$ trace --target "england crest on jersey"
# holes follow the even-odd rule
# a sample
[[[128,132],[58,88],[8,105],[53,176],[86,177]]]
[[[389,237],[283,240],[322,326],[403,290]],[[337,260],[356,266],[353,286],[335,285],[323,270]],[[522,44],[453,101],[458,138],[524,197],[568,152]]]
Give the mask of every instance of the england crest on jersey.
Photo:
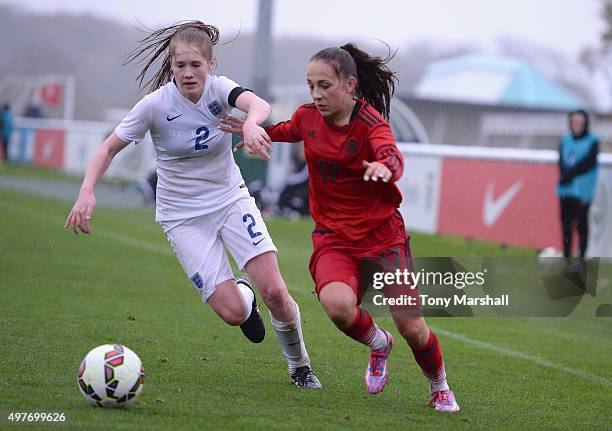
[[[214,116],[218,116],[222,110],[222,108],[218,102],[216,101],[211,102],[213,103],[208,104],[208,108],[210,111]]]

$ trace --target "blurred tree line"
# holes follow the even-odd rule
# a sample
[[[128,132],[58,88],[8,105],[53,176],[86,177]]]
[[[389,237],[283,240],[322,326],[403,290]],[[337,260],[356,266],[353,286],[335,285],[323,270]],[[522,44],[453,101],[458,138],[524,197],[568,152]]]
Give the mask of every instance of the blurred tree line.
[[[138,90],[135,79],[139,72],[138,65],[122,65],[126,56],[146,34],[146,29],[91,15],[67,13],[47,14],[31,12],[15,6],[0,5],[0,77],[10,74],[33,76],[43,74],[73,74],[76,79],[76,119],[102,120],[104,108],[129,108],[145,94],[148,89]],[[477,43],[471,44],[444,41],[419,40],[403,43],[390,67],[399,72],[400,82],[397,90],[398,94],[408,94],[421,76],[427,64],[435,60],[481,50]],[[499,53],[527,60],[546,75],[563,83],[585,98],[589,97],[588,90],[581,85],[581,78],[569,72],[576,69],[576,60],[568,59],[561,53],[516,37],[501,37],[497,43]],[[306,62],[314,52],[328,46],[341,45],[349,40],[328,40],[313,38],[282,37],[274,40],[271,82],[277,85],[304,85]],[[226,74],[244,86],[252,85],[251,72],[254,37],[250,34],[224,32],[221,27],[221,42],[214,50],[219,64],[215,73]],[[365,49],[384,56],[389,48],[380,42],[356,40]],[[610,2],[605,7],[609,14]],[[393,51],[399,47],[390,47]]]

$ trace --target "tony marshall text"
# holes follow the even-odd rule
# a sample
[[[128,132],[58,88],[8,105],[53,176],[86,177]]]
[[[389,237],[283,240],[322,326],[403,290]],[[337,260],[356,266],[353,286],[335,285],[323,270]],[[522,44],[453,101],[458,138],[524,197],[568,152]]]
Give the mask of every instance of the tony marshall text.
[[[505,294],[498,297],[487,295],[480,297],[469,297],[465,295],[454,295],[450,297],[435,297],[424,294],[419,294],[418,296],[400,295],[397,297],[386,297],[382,294],[378,294],[373,297],[374,306],[431,306],[448,308],[450,306],[509,306],[509,296]]]
[[[427,272],[423,270],[416,272],[398,269],[393,272],[378,272],[373,275],[372,286],[378,290],[389,285],[406,285],[412,290],[419,285],[432,285],[453,287],[460,290],[466,287],[475,286],[482,287],[485,283],[486,268],[481,272]],[[410,295],[401,294],[401,295],[386,297],[381,294],[374,295],[373,300],[374,305],[409,306],[430,306],[437,307],[464,306],[509,306],[509,295],[492,296],[488,295],[473,297],[462,294],[441,297],[414,293]]]

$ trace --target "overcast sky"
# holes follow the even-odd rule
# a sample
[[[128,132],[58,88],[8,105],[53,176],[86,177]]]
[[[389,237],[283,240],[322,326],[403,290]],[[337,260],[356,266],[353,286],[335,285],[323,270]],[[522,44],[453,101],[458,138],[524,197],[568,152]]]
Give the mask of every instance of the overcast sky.
[[[573,58],[577,57],[582,48],[597,45],[604,28],[601,12],[603,0],[341,0],[274,0],[274,36],[291,35],[311,35],[328,39],[337,39],[339,44],[350,39],[361,39],[375,38],[384,40],[394,48],[400,48],[414,41],[426,39],[460,43],[478,43],[485,48],[493,47],[496,39],[502,36],[513,36],[558,50]],[[64,11],[93,13],[136,25],[140,22],[152,28],[182,19],[197,19],[217,25],[221,29],[222,39],[230,39],[240,27],[242,32],[251,32],[256,25],[258,0],[174,0],[170,1],[148,0],[18,0],[0,0],[0,3],[18,4],[32,10],[49,12]]]

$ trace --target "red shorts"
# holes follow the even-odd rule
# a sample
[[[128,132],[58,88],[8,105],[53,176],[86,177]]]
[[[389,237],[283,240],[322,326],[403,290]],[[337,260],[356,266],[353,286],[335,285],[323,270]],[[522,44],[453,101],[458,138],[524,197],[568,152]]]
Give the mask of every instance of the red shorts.
[[[349,241],[330,230],[320,229],[315,228],[312,235],[314,250],[310,260],[309,268],[316,287],[317,296],[323,287],[332,282],[342,282],[351,287],[360,303],[362,295],[360,287],[360,263],[363,258],[399,257],[405,259],[412,268],[412,257],[409,244],[410,236],[407,234],[402,216],[397,210],[388,220],[369,233],[366,237],[356,242]]]

